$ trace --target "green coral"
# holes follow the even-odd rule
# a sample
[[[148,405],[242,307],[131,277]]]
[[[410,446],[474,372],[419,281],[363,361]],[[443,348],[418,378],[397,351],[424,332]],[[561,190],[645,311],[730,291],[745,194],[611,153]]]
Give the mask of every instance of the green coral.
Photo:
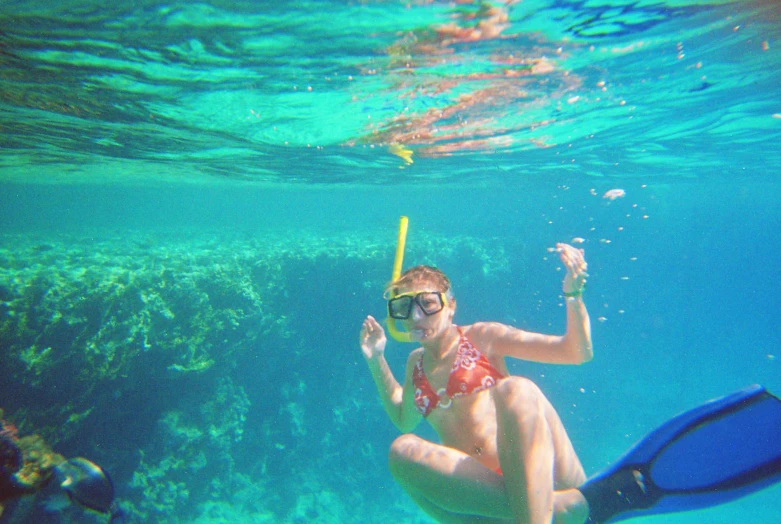
[[[131,487],[140,493],[139,501],[132,506],[132,512],[147,521],[168,522],[171,515],[182,515],[192,511],[191,500],[217,499],[231,496],[231,490],[237,478],[243,481],[234,470],[232,451],[234,444],[242,440],[246,418],[251,403],[243,388],[235,385],[228,379],[224,378],[219,380],[208,400],[195,409],[168,412],[163,415],[158,424],[160,434],[157,440],[166,444],[160,448],[142,453],[142,460],[132,476]],[[192,485],[192,472],[209,471],[209,481],[200,485]]]
[[[39,375],[47,369],[54,366],[54,362],[50,359],[52,348],[48,347],[41,349],[34,345],[23,349],[19,353],[19,359],[25,364],[27,371]]]
[[[130,487],[141,491],[143,504],[133,506],[131,512],[135,515],[140,517],[147,522],[152,516],[172,514],[177,508],[186,503],[189,498],[189,493],[186,483],[182,481],[174,481],[165,477],[171,471],[182,467],[181,461],[165,460],[155,465],[146,464],[143,460],[131,479]]]

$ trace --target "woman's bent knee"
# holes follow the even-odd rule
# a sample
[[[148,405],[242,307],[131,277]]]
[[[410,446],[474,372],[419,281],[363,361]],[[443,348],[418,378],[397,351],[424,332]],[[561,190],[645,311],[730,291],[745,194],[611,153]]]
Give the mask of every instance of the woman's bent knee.
[[[498,405],[503,406],[515,405],[519,403],[526,404],[534,406],[539,405],[544,396],[539,387],[530,380],[523,377],[511,376],[500,381],[496,386],[495,398]]]
[[[389,467],[391,472],[394,477],[398,477],[404,466],[415,460],[413,456],[420,445],[422,439],[413,434],[405,434],[396,438],[390,446],[389,455]]]

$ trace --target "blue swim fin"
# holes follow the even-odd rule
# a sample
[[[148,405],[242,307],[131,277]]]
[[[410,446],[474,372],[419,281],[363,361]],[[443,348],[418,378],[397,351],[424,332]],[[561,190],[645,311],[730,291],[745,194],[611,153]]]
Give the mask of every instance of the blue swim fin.
[[[673,418],[646,436],[614,464],[590,478],[579,489],[589,503],[589,524],[605,524],[640,516],[684,511],[712,506],[730,501],[762,489],[781,480],[781,401],[757,384],[709,402]]]

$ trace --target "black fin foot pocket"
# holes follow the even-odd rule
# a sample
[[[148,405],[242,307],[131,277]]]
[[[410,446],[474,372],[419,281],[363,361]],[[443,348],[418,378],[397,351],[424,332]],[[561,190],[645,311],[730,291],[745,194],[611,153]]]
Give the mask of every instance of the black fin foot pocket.
[[[660,499],[661,493],[656,493],[647,476],[642,473],[639,468],[627,467],[607,475],[591,479],[578,489],[585,497],[589,505],[589,515],[588,524],[604,524],[617,515],[629,511],[650,508]]]

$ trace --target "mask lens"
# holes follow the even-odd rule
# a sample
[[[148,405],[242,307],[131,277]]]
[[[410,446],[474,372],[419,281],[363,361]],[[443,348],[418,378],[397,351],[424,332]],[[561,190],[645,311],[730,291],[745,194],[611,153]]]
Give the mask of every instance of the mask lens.
[[[401,296],[403,297],[394,298],[388,301],[388,309],[390,317],[396,319],[405,319],[409,318],[413,301],[413,297],[409,296]]]
[[[426,292],[424,293],[420,293],[416,298],[423,312],[427,315],[435,314],[443,309],[443,304],[441,296],[441,293],[435,292]]]

